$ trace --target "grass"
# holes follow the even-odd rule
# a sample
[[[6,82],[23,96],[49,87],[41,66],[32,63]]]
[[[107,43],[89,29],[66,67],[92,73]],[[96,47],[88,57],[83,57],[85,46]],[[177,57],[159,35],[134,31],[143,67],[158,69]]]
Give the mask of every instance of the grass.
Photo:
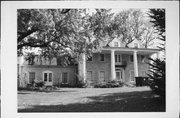
[[[138,87],[134,88],[122,87],[120,88],[61,88],[57,90],[53,91],[42,92],[24,91],[19,91],[18,94],[18,112],[164,112],[165,110],[165,101],[159,97],[153,95],[149,87]]]

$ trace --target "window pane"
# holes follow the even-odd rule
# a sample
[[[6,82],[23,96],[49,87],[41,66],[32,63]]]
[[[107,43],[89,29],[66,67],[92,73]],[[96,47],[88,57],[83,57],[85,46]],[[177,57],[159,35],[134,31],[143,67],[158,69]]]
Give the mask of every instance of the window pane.
[[[65,73],[62,73],[62,83],[67,83],[67,76],[68,76],[67,72],[63,72]]]
[[[119,58],[118,61],[121,62],[121,55],[118,55]]]
[[[87,80],[92,80],[92,71],[87,71]]]
[[[33,83],[35,79],[35,72],[29,72],[29,83]]]
[[[130,61],[133,62],[133,55],[130,55]]]
[[[131,71],[131,81],[135,81],[134,75],[134,71]]]
[[[100,54],[100,61],[104,61],[104,54]]]
[[[114,42],[114,47],[119,47],[118,42]]]
[[[105,72],[104,71],[100,71],[100,79],[101,81],[105,81]]]
[[[116,58],[118,58],[116,54],[115,57],[115,61],[116,63],[118,59]]]
[[[44,81],[47,81],[47,73],[44,73]]]
[[[52,82],[52,73],[49,73],[49,82]]]
[[[92,61],[92,57],[88,57],[87,61]]]

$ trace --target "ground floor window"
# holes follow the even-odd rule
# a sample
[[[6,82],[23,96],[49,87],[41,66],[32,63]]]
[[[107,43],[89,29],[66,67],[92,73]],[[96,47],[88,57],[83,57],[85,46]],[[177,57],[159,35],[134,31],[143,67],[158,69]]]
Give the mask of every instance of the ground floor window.
[[[35,72],[29,72],[29,83],[33,83],[35,79]]]
[[[53,74],[51,71],[46,71],[44,72],[43,73],[43,80],[46,82],[52,82]]]
[[[68,82],[68,73],[67,72],[63,72],[62,75],[62,82],[63,84],[67,84]]]
[[[100,71],[99,75],[100,81],[101,82],[105,82],[105,72],[104,71]]]
[[[135,80],[134,71],[130,71],[130,81],[134,82]]]
[[[92,81],[93,80],[92,77],[92,71],[87,71],[87,80]]]
[[[121,81],[123,78],[123,72],[121,71],[116,71],[116,79]]]
[[[145,71],[141,71],[141,76],[143,77],[147,77],[147,72]]]

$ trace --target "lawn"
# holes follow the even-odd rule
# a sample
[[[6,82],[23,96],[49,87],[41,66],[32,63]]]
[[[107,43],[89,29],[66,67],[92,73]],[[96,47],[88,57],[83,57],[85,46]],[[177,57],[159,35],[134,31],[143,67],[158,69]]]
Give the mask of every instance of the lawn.
[[[149,87],[139,87],[131,88],[125,87],[121,87],[119,88],[61,88],[57,90],[51,91],[42,92],[30,91],[18,91],[18,112],[164,112],[165,110],[165,102],[160,97],[153,95]]]

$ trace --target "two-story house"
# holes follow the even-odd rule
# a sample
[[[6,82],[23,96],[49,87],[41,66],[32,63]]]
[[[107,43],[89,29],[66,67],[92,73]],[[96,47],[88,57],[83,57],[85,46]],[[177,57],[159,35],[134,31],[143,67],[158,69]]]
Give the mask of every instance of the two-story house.
[[[41,63],[36,57],[35,60],[35,64],[31,65],[28,65],[27,61],[24,60],[24,57],[20,57],[18,61],[18,74],[20,79],[19,80],[20,86],[25,86],[29,83],[32,83],[34,80],[45,81],[46,85],[51,85],[68,84],[72,86],[76,84],[77,82],[77,75],[79,75],[83,81],[89,81],[94,84],[103,82],[107,82],[113,80],[118,80],[122,81],[126,83],[135,83],[135,77],[142,76],[147,76],[146,73],[147,73],[149,69],[149,65],[147,63],[149,62],[148,58],[152,55],[155,54],[159,54],[157,53],[161,50],[156,49],[152,49],[142,48],[138,40],[135,40],[128,45],[128,47],[124,47],[126,46],[118,39],[113,39],[106,43],[102,49],[101,52],[97,52],[93,53],[92,57],[86,60],[86,55],[84,54],[81,55],[81,62],[80,60],[78,64],[71,65],[64,67],[58,64],[56,58],[52,59],[50,64],[47,60],[41,60]]]

